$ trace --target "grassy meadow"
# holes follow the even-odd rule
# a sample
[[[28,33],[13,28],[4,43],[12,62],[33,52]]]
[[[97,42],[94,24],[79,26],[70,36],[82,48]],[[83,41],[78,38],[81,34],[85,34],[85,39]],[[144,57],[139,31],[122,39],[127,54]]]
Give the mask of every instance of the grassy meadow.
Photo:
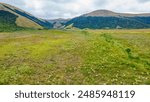
[[[136,30],[77,30],[31,30],[11,32],[1,32],[0,35],[0,84],[41,84],[39,85],[48,84],[65,84],[74,85],[78,84],[93,85],[102,85],[107,84],[120,85],[126,85],[128,84],[133,85],[150,84],[150,29]]]

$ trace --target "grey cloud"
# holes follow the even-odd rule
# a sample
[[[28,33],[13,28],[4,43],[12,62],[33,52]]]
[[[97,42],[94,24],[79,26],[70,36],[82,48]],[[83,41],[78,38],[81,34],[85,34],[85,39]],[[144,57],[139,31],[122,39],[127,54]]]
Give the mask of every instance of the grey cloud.
[[[48,5],[48,3],[43,7],[41,12],[43,12],[42,18],[64,18],[65,17],[69,18],[73,16],[78,14],[80,12],[78,11],[74,11],[73,9],[67,8],[63,5],[65,4],[61,5],[63,4],[57,4],[53,3],[55,4],[49,3]],[[42,15],[40,14],[36,14],[40,16]],[[67,16],[68,14],[68,17]]]
[[[101,9],[105,9],[107,5],[110,1],[108,0],[93,0],[93,10]]]
[[[74,2],[74,0],[50,0],[57,3],[67,3]]]
[[[141,3],[150,2],[150,0],[136,0]]]
[[[21,1],[11,0],[1,0],[0,2],[8,3],[9,4],[21,6],[24,5],[24,0],[23,0],[20,2]]]
[[[35,16],[42,18],[63,18],[68,18],[78,16],[82,14],[86,13],[99,9],[106,9],[119,12],[133,12],[146,11],[150,9],[150,7],[148,6],[147,6],[150,0],[81,0],[83,1],[79,0],[31,0],[33,1],[25,0],[0,0],[0,2],[2,2],[10,4],[22,9],[34,15]],[[129,5],[123,5],[127,3]],[[32,2],[35,1],[37,2]],[[131,2],[133,3],[130,3]]]
[[[94,4],[97,6],[103,6],[108,3],[108,0],[94,0]]]

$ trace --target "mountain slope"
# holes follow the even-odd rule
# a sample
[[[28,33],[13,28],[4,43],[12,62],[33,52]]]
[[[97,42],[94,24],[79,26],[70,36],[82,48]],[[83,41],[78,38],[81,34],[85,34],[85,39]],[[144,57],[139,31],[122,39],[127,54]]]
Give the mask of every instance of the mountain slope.
[[[71,19],[67,19],[59,18],[60,19],[56,19],[46,20],[49,22],[52,24],[53,24],[53,28],[58,29],[63,29],[66,22],[67,22]]]
[[[90,13],[82,15],[78,17],[72,19],[66,23],[66,27],[67,26],[71,24],[73,25],[73,27],[81,28],[81,29],[85,28],[96,29],[103,29],[107,28],[108,30],[108,28],[112,29],[117,28],[122,28],[135,29],[146,28],[150,28],[150,14],[147,13],[143,14],[136,14],[120,13],[116,13],[111,11],[105,10],[96,10],[98,11],[94,11]]]
[[[13,6],[7,4],[1,3],[0,4],[0,30],[6,29],[10,30],[11,28],[15,29],[14,28],[16,29],[25,28],[43,29],[44,28],[52,28],[52,24],[49,23],[49,22],[39,19],[24,11]]]

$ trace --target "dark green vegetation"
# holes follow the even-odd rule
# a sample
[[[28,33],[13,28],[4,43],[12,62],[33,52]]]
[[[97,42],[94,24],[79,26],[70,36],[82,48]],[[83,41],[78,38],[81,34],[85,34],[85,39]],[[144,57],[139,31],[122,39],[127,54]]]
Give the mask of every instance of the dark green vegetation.
[[[44,30],[24,31],[20,31],[9,33],[0,33],[0,84],[135,84],[150,84],[150,30],[149,29],[145,30]]]
[[[79,17],[77,17],[67,22],[66,25],[67,26],[71,24],[73,24],[73,27],[81,28],[82,29],[86,28],[95,29],[114,29],[118,28],[118,29],[122,28],[133,29],[148,28],[150,28],[150,17],[89,17],[91,16],[87,17],[81,16]]]
[[[3,6],[12,11],[24,17],[26,17],[26,18],[31,20],[32,21],[33,21],[43,27],[48,29],[52,28],[52,24],[47,21],[43,21],[33,16],[19,10],[10,8],[10,7],[3,5]]]
[[[17,16],[7,11],[0,11],[0,32],[5,31],[12,31],[21,29],[21,27],[18,27],[15,22],[17,17]]]
[[[84,28],[97,29],[117,29],[115,28],[120,29],[122,28],[127,29],[131,29],[150,28],[150,15],[149,13],[137,14],[121,13],[117,13],[112,11],[106,10],[98,10],[91,12],[72,19],[67,22],[66,25],[67,26],[72,24],[73,26],[74,27],[84,29]]]

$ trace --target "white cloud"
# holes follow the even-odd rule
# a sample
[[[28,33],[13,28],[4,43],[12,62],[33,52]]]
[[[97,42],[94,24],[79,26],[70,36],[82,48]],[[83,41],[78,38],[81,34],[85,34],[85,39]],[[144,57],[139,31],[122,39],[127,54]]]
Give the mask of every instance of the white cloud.
[[[149,12],[150,8],[150,0],[0,0],[0,2],[4,2],[10,4],[11,4],[20,8],[38,17],[43,18],[69,18],[81,15],[82,14],[93,11],[99,9],[106,9],[118,12],[130,12],[134,13],[145,12]]]

